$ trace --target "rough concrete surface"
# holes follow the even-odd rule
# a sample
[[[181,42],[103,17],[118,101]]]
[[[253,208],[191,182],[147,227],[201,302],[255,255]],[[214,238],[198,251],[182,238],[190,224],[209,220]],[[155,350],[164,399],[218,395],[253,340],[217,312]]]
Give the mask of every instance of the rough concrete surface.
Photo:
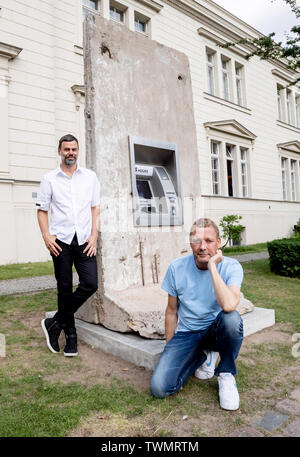
[[[134,329],[144,335],[155,338],[161,334],[161,313],[157,311],[156,300],[149,304],[146,298],[146,288],[160,283],[171,260],[187,252],[187,232],[199,211],[198,204],[201,197],[191,80],[188,58],[183,54],[131,31],[121,25],[98,16],[94,16],[85,22],[84,45],[86,98],[87,166],[95,171],[101,183],[101,210],[98,257],[99,291],[76,316],[90,322],[101,323],[105,326],[124,332]],[[176,144],[178,153],[185,226],[140,228],[133,225],[133,211],[129,136],[141,137],[155,141]],[[131,293],[135,296],[130,306],[128,298]],[[154,272],[154,258],[156,263]]]

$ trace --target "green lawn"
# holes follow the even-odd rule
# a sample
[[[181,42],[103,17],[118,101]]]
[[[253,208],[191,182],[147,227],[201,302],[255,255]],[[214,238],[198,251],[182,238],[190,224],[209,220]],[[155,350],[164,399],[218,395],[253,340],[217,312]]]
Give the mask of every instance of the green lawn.
[[[300,380],[292,370],[300,361],[291,355],[291,334],[300,331],[299,279],[281,277],[269,272],[267,259],[243,264],[245,275],[243,293],[258,306],[276,308],[276,323],[281,323],[278,331],[285,339],[274,338],[263,343],[249,342],[245,339],[238,361],[237,381],[241,398],[240,410],[232,413],[220,409],[218,402],[217,379],[201,382],[192,377],[179,393],[163,400],[153,399],[147,390],[141,391],[122,380],[112,376],[104,380],[97,377],[90,377],[85,360],[81,355],[68,361],[62,354],[54,355],[47,348],[41,331],[30,324],[30,319],[42,318],[46,310],[56,309],[56,294],[54,290],[19,296],[0,296],[0,332],[6,336],[6,358],[0,359],[0,436],[64,436],[81,424],[89,423],[85,427],[99,426],[103,436],[172,436],[185,425],[185,436],[223,436],[242,426],[249,426],[254,415],[270,409],[278,397],[284,395],[300,384]],[[88,383],[71,380],[80,374],[88,379]],[[183,416],[189,416],[186,421],[181,420]],[[145,376],[145,370],[141,370],[141,376]]]
[[[50,275],[54,274],[53,264],[52,260],[45,262],[22,263],[16,264],[0,265],[0,280],[6,280],[11,279],[32,277],[37,276]]]
[[[257,243],[257,244],[242,246],[225,247],[224,250],[224,254],[227,255],[242,254],[258,252],[267,251],[267,243]]]

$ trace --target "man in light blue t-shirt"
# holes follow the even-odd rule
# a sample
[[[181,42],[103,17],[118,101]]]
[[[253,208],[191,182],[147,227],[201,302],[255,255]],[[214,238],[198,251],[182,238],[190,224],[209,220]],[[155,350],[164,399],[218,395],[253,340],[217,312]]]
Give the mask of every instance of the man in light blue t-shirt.
[[[212,220],[204,218],[196,221],[193,225],[190,232],[190,244],[193,253],[175,260],[170,264],[161,287],[168,293],[168,304],[166,310],[165,320],[166,346],[155,368],[151,381],[151,391],[154,396],[163,398],[178,391],[192,374],[201,379],[209,379],[214,375],[218,376],[220,405],[223,409],[234,410],[239,409],[239,396],[234,376],[237,372],[235,362],[243,340],[243,322],[236,308],[240,299],[240,289],[243,278],[243,269],[237,260],[223,256],[220,249],[221,241],[218,228]],[[220,355],[220,362],[215,370],[215,364]]]

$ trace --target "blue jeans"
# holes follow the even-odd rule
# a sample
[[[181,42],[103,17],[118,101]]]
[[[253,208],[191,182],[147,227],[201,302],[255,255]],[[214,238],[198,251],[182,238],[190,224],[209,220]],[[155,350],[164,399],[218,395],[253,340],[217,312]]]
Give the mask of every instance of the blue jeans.
[[[178,332],[172,338],[166,345],[162,354],[154,370],[151,381],[151,392],[155,397],[162,398],[175,393],[185,384],[188,379],[206,359],[203,349],[219,352],[220,356],[220,361],[215,371],[216,376],[223,372],[231,372],[234,376],[237,372],[235,361],[238,355],[243,339],[243,322],[239,313],[235,311],[228,313],[221,311],[208,329],[196,331]]]

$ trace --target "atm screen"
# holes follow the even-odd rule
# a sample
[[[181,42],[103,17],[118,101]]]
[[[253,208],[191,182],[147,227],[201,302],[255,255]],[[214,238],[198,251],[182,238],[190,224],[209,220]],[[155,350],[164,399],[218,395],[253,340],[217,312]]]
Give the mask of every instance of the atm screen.
[[[137,189],[139,197],[145,199],[151,199],[152,197],[152,193],[150,187],[149,182],[145,180],[138,180],[136,181],[137,185]]]

